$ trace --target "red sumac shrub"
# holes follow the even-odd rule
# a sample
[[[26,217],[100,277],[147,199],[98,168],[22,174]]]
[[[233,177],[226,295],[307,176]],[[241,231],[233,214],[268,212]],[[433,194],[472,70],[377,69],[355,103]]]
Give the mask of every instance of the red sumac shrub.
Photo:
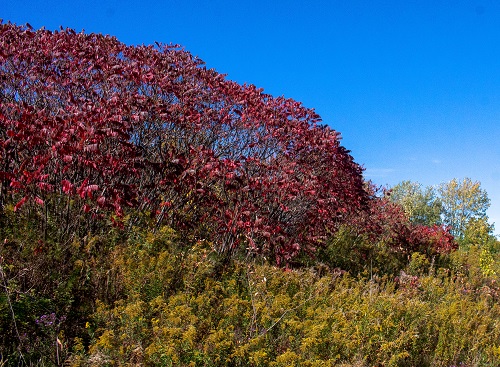
[[[431,254],[442,254],[449,253],[458,248],[458,244],[455,242],[454,237],[450,232],[450,228],[448,227],[436,224],[432,226],[418,225],[411,225],[410,230],[409,241],[412,245],[414,251]]]
[[[230,254],[237,247],[244,246],[250,251],[275,257],[278,262],[287,261],[301,251],[311,251],[359,209],[368,198],[363,186],[362,170],[339,141],[339,133],[321,125],[318,114],[293,100],[273,97],[251,85],[240,85],[205,67],[202,61],[175,45],[128,46],[109,36],[79,33],[69,29],[54,32],[0,24],[0,164],[1,198],[3,202],[14,196],[19,198],[16,209],[30,203],[43,206],[53,194],[66,195],[81,203],[81,210],[98,216],[111,212],[115,221],[127,207],[152,213],[159,223],[166,223],[179,230],[197,230],[213,242],[219,252]]]
[[[454,250],[458,247],[456,242],[448,227],[436,224],[432,226],[428,226],[411,223],[403,208],[398,204],[390,200],[385,190],[381,190],[372,186],[368,186],[367,192],[371,195],[364,209],[359,211],[349,219],[350,226],[354,228],[360,233],[367,235],[371,242],[383,242],[395,253],[401,255],[408,256],[415,252],[419,252],[431,255],[448,253]]]

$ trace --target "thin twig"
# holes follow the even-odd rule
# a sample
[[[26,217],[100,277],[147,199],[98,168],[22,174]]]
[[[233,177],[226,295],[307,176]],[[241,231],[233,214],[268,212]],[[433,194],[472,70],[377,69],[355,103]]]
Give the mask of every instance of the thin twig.
[[[286,314],[295,310],[301,307],[313,298],[313,295],[312,295],[307,299],[305,300],[301,303],[293,308],[287,310],[282,314],[278,320],[274,322],[271,326],[263,331],[259,336],[263,336],[264,335],[277,325],[285,316]]]
[[[250,295],[253,312],[252,321],[250,325],[250,329],[251,337],[253,337],[253,328],[255,324],[256,326],[257,314],[256,309],[255,307],[253,293],[250,280],[249,271],[247,267],[247,279],[249,290],[249,295]]]
[[[264,335],[276,326],[288,313],[293,311],[301,307],[313,298],[314,298],[314,295],[312,295],[298,305],[292,308],[287,310],[268,328],[262,331],[259,335],[259,336],[263,336]],[[257,327],[257,313],[254,302],[253,292],[251,288],[251,285],[250,278],[248,270],[247,271],[247,279],[249,287],[249,292],[251,300],[253,311],[252,321],[250,326],[251,330],[249,331],[252,331],[252,326],[255,324]]]
[[[9,306],[12,316],[13,323],[17,338],[19,339],[19,344],[18,349],[20,356],[20,360],[21,358],[26,366],[26,362],[23,355],[22,350],[22,340],[18,330],[14,311],[10,297],[6,278],[5,273],[4,273],[2,264],[0,262],[0,274],[2,278],[3,287],[5,288],[6,295]],[[0,261],[2,261],[1,257]]]

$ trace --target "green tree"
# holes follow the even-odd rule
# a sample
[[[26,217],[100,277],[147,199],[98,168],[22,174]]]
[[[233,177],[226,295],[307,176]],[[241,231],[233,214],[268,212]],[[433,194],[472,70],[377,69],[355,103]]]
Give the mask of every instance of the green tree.
[[[441,184],[438,190],[442,204],[442,212],[443,222],[451,227],[451,232],[457,239],[462,240],[465,238],[468,225],[473,220],[483,220],[483,222],[487,222],[486,210],[490,207],[490,200],[485,190],[481,189],[480,182],[471,180],[470,178],[466,178],[461,181],[454,179],[447,183]]]
[[[390,197],[392,201],[401,205],[409,219],[412,223],[426,225],[441,224],[441,202],[437,195],[436,190],[432,187],[423,188],[421,184],[417,182],[403,181],[392,188]]]
[[[476,245],[484,248],[487,244],[495,241],[495,237],[493,234],[494,230],[494,226],[489,223],[487,216],[479,218],[473,218],[468,221],[466,225],[463,237],[461,240],[462,244],[469,245]]]

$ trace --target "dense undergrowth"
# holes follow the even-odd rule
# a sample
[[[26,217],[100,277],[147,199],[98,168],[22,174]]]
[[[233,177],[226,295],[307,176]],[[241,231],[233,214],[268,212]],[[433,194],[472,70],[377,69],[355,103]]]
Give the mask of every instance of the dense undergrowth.
[[[497,254],[492,250],[489,262],[485,262],[482,250],[473,246],[448,255],[432,256],[416,253],[405,261],[395,258],[381,242],[371,249],[373,261],[345,261],[353,251],[369,243],[347,235],[347,229],[333,237],[315,263],[286,270],[277,267],[260,257],[252,258],[244,253],[237,254],[232,262],[225,261],[208,242],[182,236],[165,226],[154,232],[146,227],[131,227],[129,232],[105,225],[98,234],[74,237],[66,242],[38,241],[39,225],[27,212],[23,217],[7,208],[3,213],[0,234],[3,241],[0,245],[2,292],[0,296],[0,344],[3,364],[7,366],[32,365],[108,366],[115,365],[186,366],[495,366],[500,363],[500,316]],[[336,257],[329,257],[328,249],[336,251]]]

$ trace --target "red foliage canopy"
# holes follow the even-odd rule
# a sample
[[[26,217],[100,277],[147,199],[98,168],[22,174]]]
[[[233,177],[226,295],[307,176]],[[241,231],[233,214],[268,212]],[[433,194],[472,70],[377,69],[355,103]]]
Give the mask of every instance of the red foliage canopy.
[[[80,199],[82,211],[98,217],[110,212],[120,217],[126,207],[153,213],[159,222],[166,223],[180,230],[197,228],[222,252],[229,253],[240,244],[252,251],[275,256],[278,262],[286,261],[301,251],[311,251],[361,206],[367,199],[360,168],[340,143],[338,133],[319,124],[320,118],[314,111],[291,99],[275,98],[250,85],[242,85],[226,80],[224,76],[204,67],[203,62],[176,46],[126,46],[110,36],[76,33],[70,29],[53,32],[0,23],[0,164],[1,198],[4,202],[12,194],[19,198],[15,210],[27,203],[42,205],[53,192]]]

